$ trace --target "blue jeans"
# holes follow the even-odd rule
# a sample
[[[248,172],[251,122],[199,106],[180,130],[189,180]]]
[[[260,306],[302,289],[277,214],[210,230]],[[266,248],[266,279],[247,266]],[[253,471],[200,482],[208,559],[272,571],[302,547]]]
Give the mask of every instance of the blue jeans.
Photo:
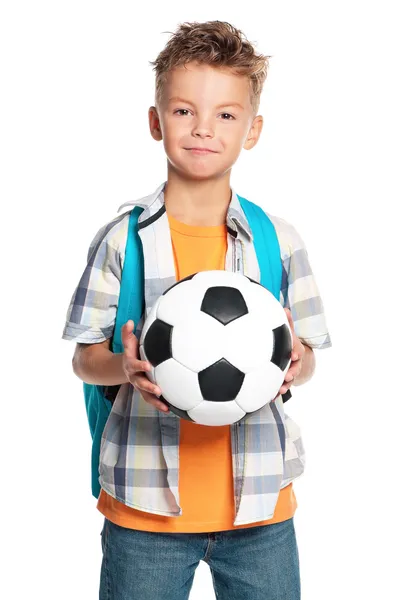
[[[156,533],[123,528],[105,519],[102,535],[102,546],[103,554],[99,600],[188,600],[196,569],[201,559],[208,564],[211,571],[216,598],[220,600],[300,600],[299,558],[294,526],[292,518],[282,522],[263,526],[210,533]]]

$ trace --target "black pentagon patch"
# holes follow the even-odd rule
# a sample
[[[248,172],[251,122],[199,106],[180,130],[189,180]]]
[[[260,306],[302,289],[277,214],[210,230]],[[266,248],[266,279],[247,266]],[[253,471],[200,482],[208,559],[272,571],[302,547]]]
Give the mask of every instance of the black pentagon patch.
[[[194,273],[178,281],[172,285],[162,294],[163,296],[165,295],[172,289],[183,282],[190,280],[198,273]]]
[[[222,359],[203,370],[198,375],[199,383],[202,395],[205,400],[216,402],[224,402],[234,400],[239,392],[244,380],[245,374],[231,364],[226,359]]]
[[[144,341],[144,350],[148,360],[154,368],[155,367],[172,357],[171,345],[172,326],[159,319],[156,319],[147,331]]]
[[[188,412],[177,408],[171,404],[162,396],[160,396],[160,400],[166,404],[170,409],[173,413],[179,417],[192,422],[196,422],[188,415]]]
[[[273,353],[271,358],[271,362],[277,366],[283,371],[286,367],[291,357],[292,348],[291,337],[289,333],[289,327],[285,324],[273,329],[274,343],[274,348]]]
[[[240,291],[236,288],[224,286],[216,286],[208,288],[203,299],[201,307],[201,311],[214,318],[224,325],[225,325],[248,313],[248,309],[245,301]]]

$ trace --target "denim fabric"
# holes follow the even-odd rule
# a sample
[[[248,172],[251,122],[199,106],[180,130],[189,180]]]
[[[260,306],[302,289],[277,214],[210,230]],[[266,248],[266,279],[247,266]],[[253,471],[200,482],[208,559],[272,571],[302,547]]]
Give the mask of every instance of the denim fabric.
[[[99,600],[188,600],[196,568],[200,560],[205,561],[210,567],[217,600],[300,600],[299,558],[293,518],[282,522],[268,525],[211,533],[156,533],[123,528],[105,519],[102,535],[102,546],[103,554]]]

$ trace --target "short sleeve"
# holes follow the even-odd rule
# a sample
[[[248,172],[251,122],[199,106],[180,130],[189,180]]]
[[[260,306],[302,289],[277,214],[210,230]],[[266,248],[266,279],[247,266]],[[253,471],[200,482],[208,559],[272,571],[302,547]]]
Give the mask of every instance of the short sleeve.
[[[86,344],[99,343],[113,336],[120,289],[121,276],[124,258],[124,253],[128,219],[122,216],[102,227],[95,236],[90,245],[88,253],[86,266],[69,303],[62,338],[63,339]]]
[[[291,226],[291,233],[289,237],[290,257],[286,262],[287,272],[287,288],[284,307],[290,309],[297,337],[307,346],[318,349],[324,349],[332,346],[330,335],[327,326],[323,302],[311,267],[307,250],[302,239],[294,227]]]

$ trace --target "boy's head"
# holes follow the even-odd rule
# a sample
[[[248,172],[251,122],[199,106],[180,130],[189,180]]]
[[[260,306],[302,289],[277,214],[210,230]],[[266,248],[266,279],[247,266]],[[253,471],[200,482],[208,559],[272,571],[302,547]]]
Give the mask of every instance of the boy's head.
[[[149,117],[151,133],[155,140],[163,140],[170,167],[188,177],[198,179],[219,177],[228,171],[236,161],[242,148],[250,149],[257,143],[262,127],[262,117],[257,115],[263,84],[267,74],[268,58],[257,53],[241,32],[228,23],[217,21],[202,23],[185,23],[179,27],[152,65],[156,73],[156,92],[155,105],[149,109]],[[195,149],[206,149],[212,151],[205,154]]]

